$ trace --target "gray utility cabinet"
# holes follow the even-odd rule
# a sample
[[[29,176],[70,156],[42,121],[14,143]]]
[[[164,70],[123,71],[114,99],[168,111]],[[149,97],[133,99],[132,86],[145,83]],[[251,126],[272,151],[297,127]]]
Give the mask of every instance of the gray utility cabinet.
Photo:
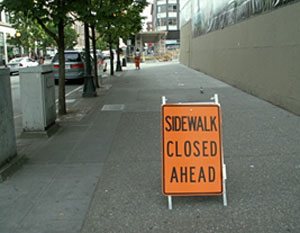
[[[41,66],[25,68],[20,70],[20,90],[22,102],[23,122],[23,132],[32,132],[47,131],[51,126],[55,124],[56,116],[55,90],[53,69],[53,65],[43,65]]]
[[[15,134],[15,130],[13,114],[12,97],[11,92],[10,73],[10,69],[0,69],[0,167],[9,159],[17,155],[16,139]],[[1,181],[1,175],[0,178]]]

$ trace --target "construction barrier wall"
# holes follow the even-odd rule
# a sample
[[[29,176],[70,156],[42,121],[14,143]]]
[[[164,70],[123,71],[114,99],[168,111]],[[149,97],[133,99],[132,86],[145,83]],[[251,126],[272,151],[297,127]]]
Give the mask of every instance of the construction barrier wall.
[[[250,18],[197,37],[193,37],[193,27],[191,19],[181,27],[181,45],[180,62],[192,68],[208,74],[216,78],[224,81],[258,97],[266,100],[274,104],[300,115],[300,9],[300,3],[296,2]]]

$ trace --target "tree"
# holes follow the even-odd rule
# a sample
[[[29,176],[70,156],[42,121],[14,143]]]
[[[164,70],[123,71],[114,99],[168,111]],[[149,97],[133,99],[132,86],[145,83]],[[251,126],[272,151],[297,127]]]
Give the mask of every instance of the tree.
[[[65,40],[64,27],[74,20],[68,15],[73,9],[74,1],[70,0],[7,0],[3,0],[0,4],[0,8],[14,15],[21,13],[23,14],[31,20],[37,22],[46,33],[53,38],[57,45],[59,54],[59,107],[58,111],[60,115],[66,114],[65,91],[65,60],[64,55],[65,45],[64,38]],[[58,34],[50,28],[48,24],[52,22],[57,30]]]
[[[85,45],[85,74],[83,92],[83,97],[92,97],[96,96],[95,84],[95,82],[97,86],[99,86],[98,82],[97,63],[97,58],[95,48],[95,43],[93,43],[94,65],[94,80],[92,74],[92,69],[90,49],[90,42],[89,27],[94,24],[94,17],[92,13],[93,6],[99,1],[97,0],[86,0],[82,1],[78,0],[74,5],[75,9],[73,17],[74,17],[78,20],[80,20],[84,23]],[[93,37],[95,37],[95,32],[92,26],[93,33]]]
[[[122,14],[117,15],[119,16],[116,27],[118,28],[118,36],[124,40],[126,41],[130,35],[132,35],[138,33],[142,28],[142,19],[146,18],[140,15],[143,11],[143,10],[148,3],[143,0],[139,0],[141,1],[135,1],[131,4],[123,9],[121,13]],[[119,39],[118,38],[117,47],[117,71],[121,71],[120,58],[120,56]]]
[[[34,42],[31,35],[32,34],[32,30],[30,30],[30,25],[34,25],[32,21],[32,20],[29,19],[21,12],[10,16],[10,20],[12,24],[12,27],[16,29],[17,33],[12,37],[8,40],[8,43],[12,45],[16,45],[19,49],[20,56],[21,54],[20,48],[23,47],[25,51],[25,53],[29,53],[30,50],[34,50]]]
[[[96,38],[96,49],[102,50],[106,50],[107,49],[109,45],[108,44],[101,36],[101,35],[97,37]]]
[[[113,62],[113,53],[112,49],[114,45],[118,45],[119,41],[119,38],[127,39],[130,35],[138,32],[142,29],[141,22],[143,18],[140,15],[147,4],[146,0],[107,0],[102,2],[102,6],[99,10],[99,16],[100,14],[99,22],[96,27],[97,30],[104,40],[109,44],[111,69],[111,75],[115,74],[114,73]],[[119,53],[118,56],[118,62],[120,62],[119,59]],[[120,51],[117,47],[118,54]]]
[[[38,46],[38,49],[42,50],[45,55],[47,47],[56,47],[56,43],[54,39],[50,36],[42,29],[41,25],[36,22],[36,21],[31,19],[22,12],[18,13],[13,15],[10,18],[12,25],[20,35],[20,38],[12,38],[9,42],[10,44],[15,45],[19,47],[23,47],[27,51],[34,51],[35,47]],[[71,49],[75,45],[78,36],[75,30],[70,23],[64,27],[65,41],[65,45],[66,49]],[[57,34],[58,33],[57,29],[53,23],[54,22],[47,22],[46,25],[50,30]],[[38,44],[35,43],[38,42]]]

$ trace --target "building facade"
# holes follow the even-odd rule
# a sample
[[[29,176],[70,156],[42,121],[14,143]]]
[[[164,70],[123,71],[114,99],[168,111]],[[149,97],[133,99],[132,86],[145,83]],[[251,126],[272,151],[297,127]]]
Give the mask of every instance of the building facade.
[[[83,50],[85,47],[84,29],[84,25],[83,23],[79,21],[75,21],[73,26],[75,30],[76,31],[78,36],[77,39],[77,43],[75,47],[74,48],[74,49],[79,50]]]
[[[185,0],[181,7],[181,39],[180,62],[192,68],[208,74],[227,83],[288,110],[300,115],[300,55],[300,19],[299,15],[300,9],[300,0],[279,0],[275,1],[265,0],[242,0],[236,1],[226,0],[222,1],[216,0]]]
[[[9,56],[17,52],[15,46],[12,46],[7,43],[8,38],[12,37],[16,37],[16,31],[13,27],[12,29],[10,22],[9,24],[9,15],[7,12],[3,11],[0,14],[0,59],[0,65],[6,65],[9,59]]]
[[[167,31],[166,43],[167,47],[169,45],[179,44],[180,40],[180,18],[179,9],[180,1],[178,0],[154,0],[153,5],[153,26],[155,31]]]

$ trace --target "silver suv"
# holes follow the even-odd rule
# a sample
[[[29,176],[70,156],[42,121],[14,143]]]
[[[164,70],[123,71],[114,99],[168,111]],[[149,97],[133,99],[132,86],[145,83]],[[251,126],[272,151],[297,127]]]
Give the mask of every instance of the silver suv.
[[[83,81],[84,75],[84,61],[81,53],[77,51],[71,50],[67,50],[64,52],[65,56],[65,76],[66,80],[76,80]],[[58,53],[56,53],[56,54],[52,60],[52,63],[54,67],[54,76],[56,82],[59,78],[59,60]]]

